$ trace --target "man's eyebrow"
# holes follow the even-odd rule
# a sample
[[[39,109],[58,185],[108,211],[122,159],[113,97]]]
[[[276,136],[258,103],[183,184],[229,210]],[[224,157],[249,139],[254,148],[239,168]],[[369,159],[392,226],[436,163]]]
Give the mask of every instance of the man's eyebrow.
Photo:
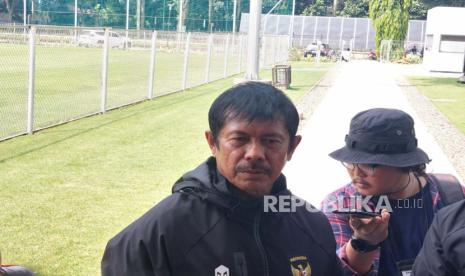
[[[239,134],[242,135],[249,135],[249,134],[243,131],[239,130],[234,130],[230,132],[229,135]]]

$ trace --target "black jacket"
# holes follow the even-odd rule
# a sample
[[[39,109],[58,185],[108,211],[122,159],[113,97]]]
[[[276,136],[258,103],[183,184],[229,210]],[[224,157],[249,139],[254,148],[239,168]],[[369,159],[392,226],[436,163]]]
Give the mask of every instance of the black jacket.
[[[423,246],[414,263],[412,275],[419,276],[440,276],[465,275],[465,200],[463,200],[445,207],[437,213],[429,229],[424,241]]]
[[[307,211],[305,206],[297,207],[294,212],[264,212],[264,199],[240,199],[239,192],[216,171],[216,160],[211,158],[193,171],[183,176],[173,187],[173,194],[166,198],[108,242],[102,261],[102,275],[190,275],[195,276],[210,275],[221,276],[238,275],[243,276],[276,275],[282,276],[291,275],[333,276],[340,275],[340,266],[335,247],[335,242],[330,225],[323,213]],[[285,177],[281,175],[274,184],[272,194],[288,198],[292,194],[286,188]],[[303,274],[298,273],[299,268]]]

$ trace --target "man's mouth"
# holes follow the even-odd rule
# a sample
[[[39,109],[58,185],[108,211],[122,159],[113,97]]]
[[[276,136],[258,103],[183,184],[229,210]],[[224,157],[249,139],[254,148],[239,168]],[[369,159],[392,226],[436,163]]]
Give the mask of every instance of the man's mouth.
[[[370,185],[369,184],[365,182],[357,181],[358,182],[354,182],[354,185],[359,188],[365,189],[370,187]]]
[[[261,174],[266,174],[266,172],[262,170],[245,170],[240,172],[250,174],[256,175]]]

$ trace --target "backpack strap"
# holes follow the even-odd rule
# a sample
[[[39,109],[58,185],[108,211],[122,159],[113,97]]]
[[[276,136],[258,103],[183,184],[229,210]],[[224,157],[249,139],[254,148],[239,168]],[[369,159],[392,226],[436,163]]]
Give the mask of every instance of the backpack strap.
[[[444,206],[448,205],[461,200],[465,198],[465,196],[463,192],[462,187],[460,183],[456,177],[450,174],[445,174],[435,173],[430,175],[433,180],[437,185],[440,196]]]

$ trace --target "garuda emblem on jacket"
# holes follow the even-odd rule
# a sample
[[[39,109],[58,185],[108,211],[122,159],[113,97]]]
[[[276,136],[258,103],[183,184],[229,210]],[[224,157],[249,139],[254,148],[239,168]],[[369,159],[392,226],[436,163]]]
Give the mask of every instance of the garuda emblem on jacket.
[[[291,270],[293,276],[310,276],[311,274],[311,268],[309,264],[306,256],[296,256],[298,257],[294,257],[290,258]]]

